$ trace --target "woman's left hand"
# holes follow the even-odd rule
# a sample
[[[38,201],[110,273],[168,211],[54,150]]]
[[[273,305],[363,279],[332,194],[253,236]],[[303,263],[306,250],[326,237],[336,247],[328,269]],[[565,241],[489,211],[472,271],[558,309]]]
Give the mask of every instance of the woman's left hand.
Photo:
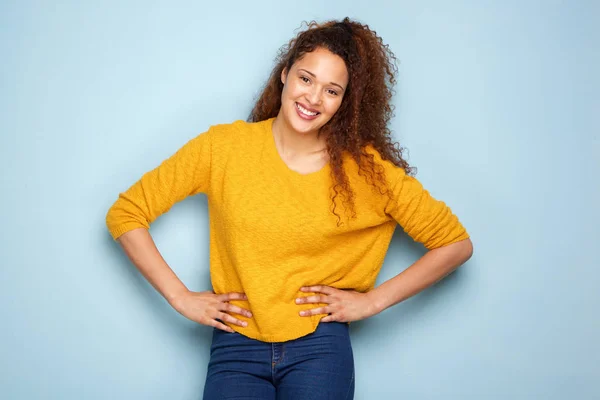
[[[372,296],[368,293],[362,293],[352,290],[342,290],[322,285],[315,286],[303,287],[299,290],[303,292],[311,292],[316,294],[310,296],[302,297],[296,299],[296,304],[324,303],[328,306],[323,306],[308,310],[300,311],[300,316],[309,316],[321,314],[330,314],[320,320],[323,322],[349,322],[361,320],[377,314]]]

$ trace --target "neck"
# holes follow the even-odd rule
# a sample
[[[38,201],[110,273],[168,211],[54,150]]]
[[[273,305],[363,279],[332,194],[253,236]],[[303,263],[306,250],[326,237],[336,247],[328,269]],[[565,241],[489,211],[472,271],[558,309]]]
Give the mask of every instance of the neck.
[[[284,155],[294,156],[301,155],[299,156],[309,155],[325,151],[327,147],[325,138],[319,136],[317,132],[300,133],[295,131],[284,119],[280,113],[274,121],[272,128],[274,136],[280,147]]]

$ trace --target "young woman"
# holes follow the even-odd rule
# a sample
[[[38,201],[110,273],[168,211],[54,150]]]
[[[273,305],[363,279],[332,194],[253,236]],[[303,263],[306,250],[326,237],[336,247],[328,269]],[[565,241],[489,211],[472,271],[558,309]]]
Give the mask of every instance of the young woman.
[[[193,321],[214,327],[204,399],[352,399],[354,392],[354,365],[347,324],[374,315],[410,297],[449,274],[472,255],[472,245],[467,232],[445,204],[432,197],[413,176],[399,146],[393,143],[387,124],[392,114],[391,89],[395,82],[395,57],[369,26],[347,19],[310,25],[281,50],[278,61],[248,120],[213,126],[190,141],[119,196],[107,215],[107,228],[139,270],[178,312]],[[208,196],[210,221],[210,268],[213,291],[192,292],[180,281],[161,256],[148,232],[149,224],[180,200],[201,192]],[[395,228],[399,224],[415,240],[424,244],[429,251],[408,269],[374,289],[374,285]]]

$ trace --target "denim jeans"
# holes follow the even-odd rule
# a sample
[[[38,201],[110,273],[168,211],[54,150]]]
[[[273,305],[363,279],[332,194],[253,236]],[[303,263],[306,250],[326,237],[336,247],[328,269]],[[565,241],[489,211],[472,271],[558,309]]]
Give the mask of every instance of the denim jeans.
[[[229,333],[214,328],[211,348],[211,352],[204,392],[204,400],[236,399],[241,400],[340,400],[354,399],[354,364],[348,324],[344,323],[330,322],[320,324],[314,333],[294,340],[276,343],[264,342],[249,338],[237,333]]]

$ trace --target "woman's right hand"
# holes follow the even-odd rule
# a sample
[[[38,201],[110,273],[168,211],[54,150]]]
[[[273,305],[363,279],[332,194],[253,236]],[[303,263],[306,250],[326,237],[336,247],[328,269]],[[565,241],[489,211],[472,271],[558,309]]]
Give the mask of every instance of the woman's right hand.
[[[220,321],[227,322],[243,327],[247,327],[248,323],[236,318],[228,313],[241,315],[249,318],[253,316],[250,311],[228,303],[230,300],[247,300],[247,296],[243,293],[228,293],[218,295],[211,291],[197,292],[188,291],[172,300],[171,305],[176,310],[185,317],[195,322],[229,332],[235,331]]]

